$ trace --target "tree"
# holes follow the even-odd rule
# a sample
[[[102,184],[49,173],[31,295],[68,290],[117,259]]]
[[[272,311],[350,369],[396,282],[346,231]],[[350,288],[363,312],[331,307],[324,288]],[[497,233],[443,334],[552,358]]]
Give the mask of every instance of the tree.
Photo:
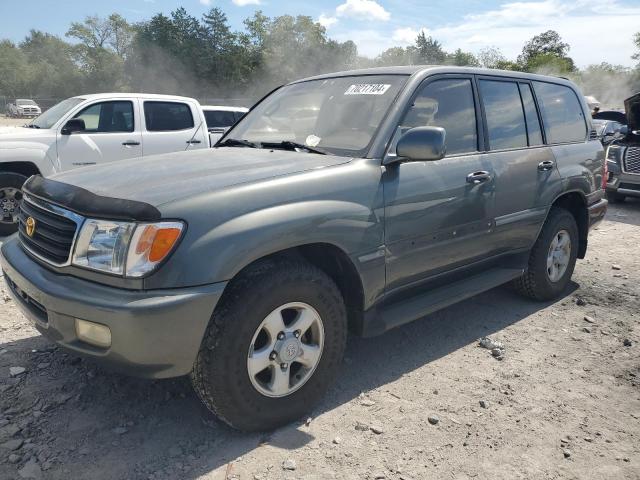
[[[524,71],[535,72],[541,69],[558,73],[570,72],[575,70],[574,61],[568,56],[569,46],[567,43],[563,42],[559,34],[553,30],[549,30],[545,32],[535,36],[528,42],[524,45],[522,53],[518,57],[517,62]]]
[[[74,95],[83,90],[83,75],[73,57],[74,48],[58,37],[41,31],[31,30],[29,34],[20,45],[20,49],[24,52],[33,70],[33,74],[36,79],[29,91],[36,95],[43,96],[66,97]]]
[[[506,59],[498,47],[491,46],[490,47],[486,47],[480,50],[478,54],[478,60],[480,65],[485,68],[496,69],[501,62],[506,62]]]
[[[0,92],[14,98],[19,95],[30,92],[31,82],[34,76],[34,73],[24,52],[14,44],[8,40],[1,40],[0,45]]]
[[[428,38],[425,33],[421,31],[416,40],[416,46],[417,60],[422,64],[440,65],[445,63],[446,53],[443,49],[441,43],[429,36]]]
[[[447,54],[447,63],[458,66],[479,66],[479,61],[473,54],[469,52],[464,52],[459,47],[456,51],[450,54]]]
[[[376,57],[375,64],[379,66],[411,65],[415,63],[415,47],[409,47],[405,48],[401,47],[391,47]]]
[[[637,60],[639,61],[638,67],[640,67],[640,31],[634,34],[634,39],[633,41],[638,51],[633,56],[632,54],[632,59]]]

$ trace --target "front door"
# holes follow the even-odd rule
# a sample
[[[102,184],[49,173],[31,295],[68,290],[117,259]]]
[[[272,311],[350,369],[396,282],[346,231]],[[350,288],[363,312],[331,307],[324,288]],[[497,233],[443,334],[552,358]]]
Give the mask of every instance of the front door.
[[[408,129],[420,126],[438,126],[446,129],[447,155],[439,161],[398,163],[387,166],[383,175],[385,204],[385,238],[387,250],[387,291],[412,284],[436,274],[471,263],[486,256],[492,249],[490,240],[492,221],[491,215],[494,191],[494,173],[491,164],[486,157],[479,153],[479,115],[471,76],[457,76],[432,79],[421,89],[397,130],[389,155],[394,155],[397,139]]]
[[[93,104],[86,107],[73,117],[84,120],[85,130],[66,135],[58,131],[57,136],[57,149],[59,161],[62,170],[67,170],[79,167],[120,160],[130,160],[142,157],[142,139],[137,104],[130,100],[112,100]]]

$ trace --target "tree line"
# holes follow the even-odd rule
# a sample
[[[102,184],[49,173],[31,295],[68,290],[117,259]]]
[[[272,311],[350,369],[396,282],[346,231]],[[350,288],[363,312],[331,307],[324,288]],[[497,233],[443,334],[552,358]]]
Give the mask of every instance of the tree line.
[[[281,84],[302,77],[334,71],[373,66],[423,64],[443,64],[505,69],[569,76],[598,95],[608,95],[606,84],[614,80],[617,97],[640,89],[640,31],[632,38],[638,51],[633,58],[639,62],[635,69],[603,63],[579,70],[569,55],[570,48],[553,29],[536,35],[524,45],[522,52],[516,59],[507,59],[497,47],[486,48],[475,54],[458,49],[448,53],[439,41],[421,32],[411,46],[389,48],[373,59],[360,56],[353,41],[339,42],[329,38],[325,28],[310,17],[285,15],[271,18],[258,11],[244,21],[244,30],[233,31],[224,12],[214,7],[200,18],[191,15],[182,7],[166,15],[160,13],[141,23],[131,24],[117,12],[105,18],[89,16],[83,22],[72,22],[64,38],[32,29],[24,40],[16,44],[8,40],[0,40],[0,95],[62,98],[79,94],[109,91],[140,91],[177,94],[199,97],[242,97],[255,99]]]

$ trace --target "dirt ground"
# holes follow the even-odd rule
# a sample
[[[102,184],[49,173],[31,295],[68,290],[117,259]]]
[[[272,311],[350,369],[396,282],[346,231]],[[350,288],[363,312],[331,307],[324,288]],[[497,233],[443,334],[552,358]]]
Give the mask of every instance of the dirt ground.
[[[573,283],[563,299],[545,305],[526,300],[501,287],[374,339],[351,339],[338,381],[306,422],[302,421],[269,434],[241,434],[221,424],[202,408],[187,379],[145,381],[114,374],[51,345],[30,326],[6,294],[0,295],[0,478],[85,479],[306,479],[636,479],[640,476],[640,200],[611,207],[605,222],[591,234],[588,258],[578,263]],[[500,361],[477,343],[484,335],[505,344],[504,358]],[[26,371],[12,378],[10,367],[22,367]]]
[[[0,115],[0,127],[7,126],[20,126],[25,124],[31,121],[31,119],[9,118],[8,118],[4,115]]]

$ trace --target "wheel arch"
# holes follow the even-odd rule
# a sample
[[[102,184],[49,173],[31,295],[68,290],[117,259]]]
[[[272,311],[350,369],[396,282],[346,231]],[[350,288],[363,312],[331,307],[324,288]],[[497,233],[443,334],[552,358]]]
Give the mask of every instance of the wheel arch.
[[[28,178],[33,175],[37,175],[41,173],[37,166],[33,162],[25,161],[14,161],[10,162],[0,162],[0,173],[16,173],[24,175]]]
[[[357,333],[361,330],[364,305],[364,286],[362,278],[354,263],[344,250],[331,243],[319,242],[299,245],[268,254],[252,261],[240,269],[230,281],[230,283],[258,263],[270,260],[275,261],[286,259],[296,259],[308,262],[321,270],[335,282],[343,297],[347,311],[349,329]]]
[[[578,227],[579,241],[577,257],[581,259],[585,258],[588,242],[589,218],[587,200],[584,192],[575,189],[574,191],[564,192],[553,201],[551,208],[557,207],[567,210],[574,218]]]

